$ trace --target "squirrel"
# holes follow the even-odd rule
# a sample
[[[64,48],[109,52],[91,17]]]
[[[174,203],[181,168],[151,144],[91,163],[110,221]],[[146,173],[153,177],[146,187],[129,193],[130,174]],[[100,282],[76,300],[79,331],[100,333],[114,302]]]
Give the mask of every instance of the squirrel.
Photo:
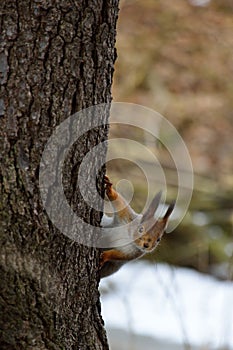
[[[111,217],[104,215],[101,222],[102,227],[109,228],[109,239],[111,248],[107,248],[101,253],[100,260],[100,276],[101,278],[109,276],[117,271],[126,263],[132,260],[137,259],[154,250],[159,243],[164,233],[167,226],[168,220],[174,208],[175,204],[174,202],[169,205],[165,214],[162,218],[156,219],[154,217],[155,212],[157,209],[161,200],[162,192],[157,193],[150,205],[144,214],[138,214],[133,210],[122,196],[114,189],[107,175],[104,179],[105,185],[105,192],[114,209],[114,215]],[[116,243],[122,243],[120,245]]]

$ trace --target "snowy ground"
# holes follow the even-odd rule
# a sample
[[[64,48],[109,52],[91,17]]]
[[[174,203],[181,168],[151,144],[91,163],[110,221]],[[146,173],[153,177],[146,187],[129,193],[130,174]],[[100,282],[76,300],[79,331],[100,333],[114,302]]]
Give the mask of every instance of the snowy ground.
[[[108,329],[116,329],[126,331],[130,334],[142,335],[162,341],[180,344],[188,344],[196,346],[200,349],[233,349],[233,283],[217,281],[213,278],[188,269],[175,268],[162,264],[150,264],[143,262],[135,262],[124,266],[119,272],[101,281],[102,314]]]

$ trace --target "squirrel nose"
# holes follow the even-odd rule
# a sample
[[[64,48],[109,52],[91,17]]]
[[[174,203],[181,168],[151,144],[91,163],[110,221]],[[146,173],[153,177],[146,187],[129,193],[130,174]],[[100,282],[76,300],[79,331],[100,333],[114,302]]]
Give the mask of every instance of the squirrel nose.
[[[148,243],[144,243],[144,248],[148,248],[149,246],[149,244]]]

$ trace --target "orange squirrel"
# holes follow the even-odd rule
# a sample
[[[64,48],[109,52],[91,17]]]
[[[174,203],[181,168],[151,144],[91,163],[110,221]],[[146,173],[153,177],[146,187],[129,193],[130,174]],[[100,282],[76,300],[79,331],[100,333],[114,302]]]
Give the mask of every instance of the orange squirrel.
[[[160,203],[162,192],[160,192],[155,196],[147,210],[143,215],[135,213],[133,209],[129,206],[125,200],[117,191],[113,189],[112,184],[107,176],[105,176],[105,191],[114,209],[114,216],[111,218],[105,215],[104,215],[101,223],[104,228],[109,228],[110,235],[109,239],[112,244],[112,249],[106,249],[101,253],[100,262],[100,274],[101,278],[109,276],[120,269],[122,265],[129,261],[140,258],[147,253],[152,251],[156,248],[162,237],[167,226],[168,220],[174,208],[174,203],[170,204],[163,218],[155,219],[154,215]],[[112,227],[115,229],[119,226],[117,233],[111,232]],[[129,228],[128,224],[134,222],[134,225]],[[124,243],[120,245],[116,243]]]

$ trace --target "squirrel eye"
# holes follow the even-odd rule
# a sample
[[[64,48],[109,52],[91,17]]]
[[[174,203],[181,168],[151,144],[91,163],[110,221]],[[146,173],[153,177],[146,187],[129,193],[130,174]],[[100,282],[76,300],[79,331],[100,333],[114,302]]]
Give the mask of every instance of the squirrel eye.
[[[161,240],[160,236],[159,238],[158,236],[157,242],[160,242]]]
[[[140,234],[144,232],[144,227],[142,226],[141,225],[138,229],[138,231]]]

